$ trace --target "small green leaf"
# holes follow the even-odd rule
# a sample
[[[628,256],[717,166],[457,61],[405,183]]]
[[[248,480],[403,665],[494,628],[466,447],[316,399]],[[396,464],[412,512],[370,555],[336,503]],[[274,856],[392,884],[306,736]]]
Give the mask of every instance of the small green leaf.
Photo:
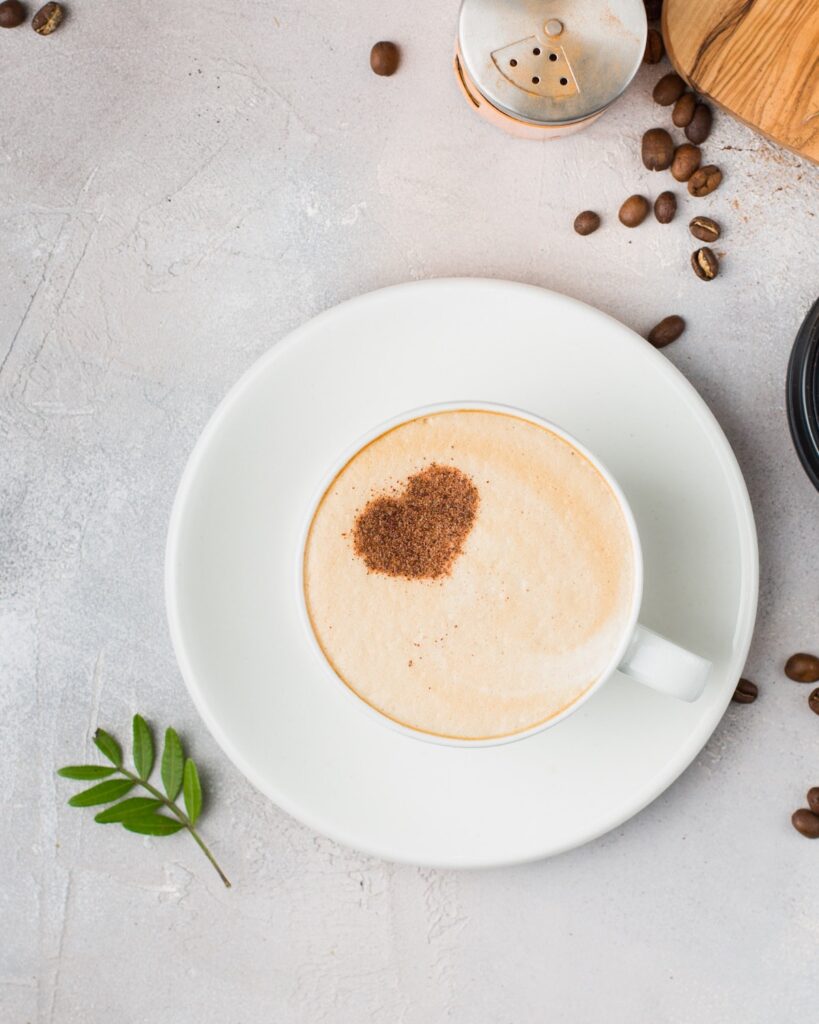
[[[160,836],[174,834],[184,827],[181,822],[162,815],[155,814],[151,815],[129,817],[122,822],[124,828],[137,834]]]
[[[77,794],[68,801],[69,805],[75,807],[83,807],[112,802],[121,798],[133,788],[134,784],[130,779],[113,779],[101,783]]]
[[[185,762],[184,769],[184,780],[183,785],[185,805],[191,824],[195,824],[201,812],[202,806],[202,791],[197,769],[192,759],[188,758]]]
[[[116,739],[108,733],[101,729],[97,729],[94,736],[94,743],[109,760],[118,767],[122,767],[122,751],[120,746]]]
[[[154,763],[154,750],[152,736],[147,723],[141,715],[135,714],[133,720],[133,758],[137,773],[142,780],[146,779],[150,776]]]
[[[171,835],[187,828],[227,888],[231,883],[193,826],[202,812],[203,796],[198,771],[193,761],[185,758],[183,747],[177,732],[171,728],[166,729],[161,763],[162,781],[169,799],[163,798],[149,780],[155,766],[157,752],[150,726],[141,715],[133,717],[133,757],[136,773],[124,766],[122,749],[117,739],[103,729],[97,729],[93,738],[95,744],[111,765],[70,765],[56,770],[60,777],[82,781],[103,780],[70,798],[68,804],[75,807],[91,807],[104,804],[109,805],[94,816],[98,823],[120,823],[126,830],[139,834],[154,836]],[[136,786],[154,795],[125,798]],[[183,790],[187,816],[183,813],[176,801]]]
[[[143,816],[148,812],[153,812],[163,804],[159,799],[144,797],[137,797],[127,799],[95,815],[95,820],[99,823],[107,823],[120,822],[134,816]]]
[[[57,773],[61,777],[78,780],[91,780],[104,778],[113,774],[117,769],[99,765],[85,765],[83,766],[69,766],[59,769]]]
[[[177,798],[182,787],[183,775],[184,755],[182,745],[178,735],[173,728],[167,728],[165,735],[165,743],[162,757],[161,772],[163,784],[168,798],[173,801]]]

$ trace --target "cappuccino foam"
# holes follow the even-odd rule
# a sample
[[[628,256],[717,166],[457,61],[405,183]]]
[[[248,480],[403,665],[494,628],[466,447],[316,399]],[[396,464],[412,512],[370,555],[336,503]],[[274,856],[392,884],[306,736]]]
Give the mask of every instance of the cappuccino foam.
[[[309,530],[304,558],[305,601],[315,636],[336,674],[364,701],[393,720],[421,732],[459,739],[495,738],[522,732],[551,718],[578,700],[609,666],[631,616],[635,559],[630,530],[617,498],[600,472],[571,444],[547,428],[511,414],[478,410],[454,410],[426,415],[389,430],[361,449],[341,470],[322,497]],[[457,522],[458,509],[429,483],[444,481],[453,495],[476,493],[450,556],[436,572],[403,571],[393,552],[410,551],[417,566],[417,532],[428,524],[431,538],[442,537],[441,516]],[[364,527],[387,549],[391,559],[379,559],[361,547]]]

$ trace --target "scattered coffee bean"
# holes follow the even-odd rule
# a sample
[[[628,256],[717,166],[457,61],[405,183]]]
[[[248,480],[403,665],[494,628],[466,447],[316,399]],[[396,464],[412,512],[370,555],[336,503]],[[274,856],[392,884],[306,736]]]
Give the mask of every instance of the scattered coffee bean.
[[[695,108],[691,120],[685,128],[685,135],[689,140],[697,145],[701,145],[708,137],[711,131],[712,119],[712,113],[710,107],[702,103],[698,103]]]
[[[370,66],[374,73],[380,76],[392,76],[398,68],[400,57],[398,48],[394,43],[386,41],[379,41],[372,47],[370,57]]]
[[[63,20],[64,14],[64,8],[58,3],[47,3],[37,11],[32,20],[32,27],[34,31],[41,35],[49,35],[57,29]]]
[[[689,228],[692,235],[699,240],[706,242],[713,242],[719,239],[721,235],[721,230],[719,224],[711,218],[705,217],[694,217],[689,224]]]
[[[708,247],[703,247],[693,252],[691,258],[691,263],[695,273],[701,280],[712,280],[718,275],[719,269],[719,261],[715,253]]]
[[[648,30],[645,50],[643,59],[646,64],[653,65],[658,64],[662,59],[665,53],[665,48],[661,33],[656,29],[652,28]]]
[[[811,710],[819,716],[819,688],[815,688],[808,697],[808,703]]]
[[[676,196],[671,191],[664,191],[656,199],[654,205],[654,213],[658,223],[665,224],[669,223],[674,219],[677,208],[677,203]]]
[[[647,19],[649,22],[656,21],[661,17],[663,0],[643,0]]]
[[[675,103],[687,89],[683,80],[677,73],[671,72],[660,79],[655,86],[652,94],[655,102],[664,106],[669,106]]]
[[[736,703],[747,704],[752,703],[757,699],[758,693],[758,688],[755,683],[745,678],[741,678],[731,699]]]
[[[596,212],[588,210],[578,214],[574,221],[574,231],[583,237],[589,235],[598,229],[600,225],[600,217]]]
[[[688,190],[691,195],[697,197],[703,197],[712,193],[719,185],[722,179],[722,173],[715,165],[707,165],[700,168],[694,172],[688,181]]]
[[[642,138],[641,153],[643,162],[646,168],[653,171],[659,171],[667,169],[671,164],[674,153],[674,144],[668,132],[661,128],[652,128],[644,133]]]
[[[810,810],[815,813],[819,813],[819,787],[812,787],[807,794],[807,800]]]
[[[695,95],[690,92],[686,92],[675,103],[672,113],[672,121],[675,126],[683,128],[689,125],[693,117],[697,103]]]
[[[701,152],[699,148],[689,143],[683,143],[675,150],[671,166],[672,176],[678,181],[683,182],[688,181],[699,167],[701,160]]]
[[[650,207],[647,199],[641,195],[631,195],[622,205],[619,211],[618,216],[621,223],[625,226],[631,228],[639,226],[645,219],[648,214]]]
[[[22,24],[26,17],[26,12],[24,7],[20,0],[4,0],[0,5],[0,27],[5,28],[13,28]]]
[[[685,329],[686,324],[682,317],[675,315],[671,315],[662,320],[652,328],[647,337],[648,341],[657,348],[662,348],[676,340],[681,336]]]
[[[813,683],[819,681],[819,658],[811,654],[803,653],[798,653],[791,656],[785,664],[785,674],[793,681],[805,683]]]
[[[808,809],[800,809],[793,813],[791,820],[794,828],[804,836],[810,838],[819,838],[819,815]]]

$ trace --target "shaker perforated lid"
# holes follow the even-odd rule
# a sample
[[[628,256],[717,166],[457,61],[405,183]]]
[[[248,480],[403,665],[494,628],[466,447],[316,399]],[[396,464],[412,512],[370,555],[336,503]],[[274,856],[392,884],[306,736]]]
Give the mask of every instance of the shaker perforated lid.
[[[643,0],[463,0],[459,20],[459,47],[461,60],[475,86],[491,104],[513,117],[535,124],[560,125],[582,120],[601,111],[621,95],[634,76],[643,58],[647,29]]]

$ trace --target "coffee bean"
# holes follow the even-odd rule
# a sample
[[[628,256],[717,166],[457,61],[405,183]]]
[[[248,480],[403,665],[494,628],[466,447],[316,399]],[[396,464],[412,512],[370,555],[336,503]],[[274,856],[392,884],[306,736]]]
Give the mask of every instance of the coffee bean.
[[[758,693],[758,688],[755,683],[745,678],[741,678],[731,699],[736,703],[747,704],[752,703],[757,699]]]
[[[721,235],[721,230],[719,224],[711,218],[705,217],[694,217],[689,224],[689,228],[692,235],[698,239],[705,242],[713,242],[719,239]]]
[[[667,169],[671,164],[674,153],[674,147],[672,139],[668,132],[661,128],[654,128],[645,132],[642,138],[641,153],[643,162],[646,168],[653,171],[659,171]]]
[[[672,122],[677,127],[685,128],[691,121],[693,117],[696,105],[696,98],[694,94],[690,92],[686,92],[675,103],[672,113]]]
[[[652,28],[648,30],[645,50],[643,59],[646,64],[653,65],[658,64],[662,59],[665,53],[665,48],[661,33],[656,29]]]
[[[621,206],[618,216],[621,223],[626,227],[633,228],[640,225],[645,219],[648,214],[650,207],[646,198],[640,195],[632,195]]]
[[[798,831],[804,836],[810,838],[819,838],[819,815],[808,809],[800,809],[793,813],[791,820],[794,827]]]
[[[819,787],[812,787],[807,794],[807,800],[810,810],[815,813],[819,813]]]
[[[693,252],[691,258],[691,263],[695,273],[701,280],[711,280],[717,276],[719,271],[719,261],[717,257],[709,247],[703,247]]]
[[[664,106],[669,106],[675,103],[687,89],[683,80],[677,73],[671,72],[660,79],[655,86],[652,94],[655,102]]]
[[[41,35],[49,35],[57,29],[63,20],[64,14],[64,8],[58,3],[47,3],[37,11],[32,20],[32,27],[34,31]]]
[[[671,166],[671,174],[678,181],[683,182],[688,181],[699,167],[701,159],[701,152],[699,148],[689,143],[683,143],[675,150]]]
[[[662,320],[652,328],[647,337],[648,341],[657,348],[662,348],[678,339],[684,331],[686,324],[682,317],[675,315],[671,315]]]
[[[819,688],[815,688],[808,697],[808,703],[811,710],[819,716]]]
[[[663,0],[643,0],[647,19],[649,22],[656,21],[661,17]]]
[[[722,173],[715,165],[707,165],[696,170],[688,181],[688,190],[691,195],[697,197],[703,197],[712,193],[719,185],[722,179]]]
[[[785,667],[785,673],[791,680],[804,683],[813,683],[819,681],[819,658],[811,654],[803,653],[798,653],[791,656],[787,661]]]
[[[691,120],[685,128],[685,134],[688,139],[695,144],[700,145],[706,140],[710,133],[712,122],[712,113],[710,107],[702,103],[698,103],[695,108]]]
[[[578,214],[574,221],[574,228],[575,232],[582,236],[587,236],[597,230],[600,225],[600,217],[596,212],[588,210]]]
[[[654,213],[656,218],[659,223],[664,224],[670,223],[675,217],[677,206],[676,196],[671,191],[664,191],[656,199],[654,205]]]
[[[370,57],[370,66],[374,73],[380,76],[392,76],[399,66],[400,54],[398,48],[394,43],[386,41],[379,41],[372,47]]]
[[[5,28],[13,28],[22,24],[26,17],[26,12],[24,7],[20,0],[4,0],[0,5],[0,27]]]
[[[643,59],[644,63],[651,65],[655,65],[659,63],[665,55],[665,50],[663,38],[661,32],[655,28],[650,28],[647,33],[646,44]]]

